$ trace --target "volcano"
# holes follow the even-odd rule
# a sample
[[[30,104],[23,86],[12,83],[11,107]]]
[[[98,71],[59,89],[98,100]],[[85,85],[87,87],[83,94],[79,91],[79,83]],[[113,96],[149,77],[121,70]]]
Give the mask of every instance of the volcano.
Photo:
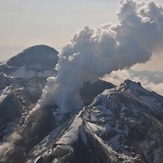
[[[58,52],[53,48],[43,45],[37,45],[27,49],[5,62],[1,62],[0,67],[1,72],[0,77],[0,127],[0,162],[3,163],[68,163],[124,163],[128,162],[139,163],[163,163],[163,97],[157,93],[149,91],[142,87],[141,83],[137,83],[128,79],[123,82],[120,86],[116,86],[110,83],[101,80],[91,83],[87,80],[79,90],[81,98],[84,102],[84,106],[74,110],[69,110],[65,112],[61,112],[59,107],[55,104],[46,105],[35,110],[32,109],[40,98],[48,77],[57,75],[56,65],[58,61]]]

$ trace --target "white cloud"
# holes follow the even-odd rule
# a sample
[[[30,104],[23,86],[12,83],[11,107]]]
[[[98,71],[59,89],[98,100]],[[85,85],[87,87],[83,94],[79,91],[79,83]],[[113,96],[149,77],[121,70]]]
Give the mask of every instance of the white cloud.
[[[136,82],[141,82],[142,86],[151,91],[154,91],[159,94],[163,95],[163,74],[162,72],[158,72],[142,71],[124,70],[120,70],[118,71],[114,71],[110,74],[105,76],[103,79],[114,84],[118,86],[122,83],[124,82],[124,80],[128,79],[132,80]]]
[[[92,81],[96,80],[101,77],[114,71],[119,70],[130,67],[138,63],[143,63],[149,60],[152,54],[156,54],[157,51],[163,48],[163,9],[161,5],[157,5],[153,2],[145,4],[146,3],[139,3],[132,1],[123,0],[120,5],[118,15],[120,22],[118,25],[110,24],[101,25],[94,29],[87,26],[83,29],[77,32],[72,39],[71,42],[64,47],[61,52],[59,62],[57,66],[58,74],[56,78],[49,78],[48,81],[47,86],[44,88],[42,98],[39,102],[39,105],[56,104],[64,111],[70,108],[75,108],[77,103],[78,91],[84,81]],[[148,83],[143,78],[142,80],[146,85],[154,87],[152,83]],[[130,76],[124,72],[125,77]]]
[[[10,153],[11,155],[14,149],[15,143],[22,138],[21,137],[17,132],[15,132],[11,134],[4,143],[0,144],[0,159],[2,162],[6,162],[6,161],[8,157],[9,155],[10,157]]]

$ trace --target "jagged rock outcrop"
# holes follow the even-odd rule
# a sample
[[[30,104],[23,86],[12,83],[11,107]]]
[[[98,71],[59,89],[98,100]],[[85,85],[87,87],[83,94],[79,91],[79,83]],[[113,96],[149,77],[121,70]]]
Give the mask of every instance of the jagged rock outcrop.
[[[154,92],[148,91],[142,87],[140,83],[137,83],[127,80],[120,86],[115,88],[105,90],[104,92],[98,95],[90,105],[83,108],[78,113],[72,112],[67,113],[59,112],[59,108],[56,106],[47,106],[47,108],[41,108],[31,114],[24,124],[21,132],[19,132],[22,138],[15,147],[15,151],[21,147],[23,151],[15,152],[14,155],[10,155],[10,162],[12,157],[21,156],[23,161],[27,163],[63,163],[67,162],[72,163],[93,163],[124,163],[128,162],[133,163],[163,163],[163,123],[163,97]],[[30,125],[34,126],[31,129]],[[47,128],[45,127],[47,123]]]
[[[52,48],[43,45],[39,45],[28,49],[9,60],[0,64],[0,125],[0,163],[14,163],[18,162],[25,163],[103,163],[163,163],[163,97],[154,92],[150,92],[142,87],[141,83],[137,83],[127,79],[124,83],[117,87],[110,83],[100,80],[94,83],[86,82],[80,90],[80,94],[86,107],[66,112],[61,111],[56,105],[52,106],[48,105],[41,108],[32,109],[41,95],[43,87],[45,86],[47,77],[58,74],[54,67],[58,60],[57,52]]]
[[[73,163],[78,162],[86,162],[90,163],[93,162],[97,163],[122,162],[145,163],[161,163],[163,160],[163,123],[163,97],[153,92],[149,92],[142,87],[140,83],[137,83],[127,80],[119,87],[111,90],[106,90],[96,98],[90,106],[86,107],[77,115],[73,119],[66,129],[64,129],[58,137],[54,136],[50,143],[47,141],[53,132],[55,136],[55,130],[39,144],[35,148],[31,153],[29,158],[31,159],[37,152],[36,163],[69,162]],[[47,147],[39,151],[40,148],[47,145]]]
[[[13,67],[21,67],[25,65],[28,67],[26,68],[36,68],[47,69],[54,68],[58,61],[58,55],[57,57],[58,52],[53,48],[45,45],[36,45],[32,47],[30,47],[28,48],[23,51],[17,55],[8,60],[6,63],[8,67],[8,68]]]
[[[80,93],[81,97],[85,104],[86,105],[88,105],[93,102],[94,98],[105,90],[108,89],[114,88],[116,86],[111,83],[98,79],[98,80],[92,83],[88,82],[90,81],[85,82],[81,88],[80,89]]]
[[[42,93],[42,89],[43,89],[46,83],[47,78],[52,75],[56,75],[55,65],[57,64],[58,60],[58,52],[54,49],[45,45],[36,45],[25,50],[7,61],[0,63],[0,129],[1,133],[0,137],[3,138],[4,134],[3,132],[7,127],[10,122],[12,122],[18,118],[20,118],[27,114],[30,110],[35,104],[40,97]]]
[[[8,159],[7,158],[7,162],[17,162],[17,160],[23,162],[27,159],[23,155],[30,153],[35,145],[36,145],[41,141],[53,130],[57,129],[60,125],[64,127],[66,126],[65,122],[69,122],[73,114],[69,113],[62,115],[56,110],[56,106],[49,107],[39,110],[32,114],[28,117],[29,112],[34,106],[37,101],[40,97],[42,92],[43,87],[45,86],[47,77],[52,75],[56,75],[55,65],[58,61],[58,52],[54,49],[44,45],[38,45],[27,49],[12,58],[7,61],[0,63],[0,72],[1,70],[0,79],[1,92],[0,97],[0,140],[3,142],[10,140],[12,136],[12,132],[16,132],[16,136],[20,132],[23,138],[18,141],[14,142],[14,147],[15,149],[11,155],[6,154]],[[96,81],[98,82],[92,83],[86,82],[80,91],[82,98],[86,100],[85,103],[91,103],[94,97],[106,89],[114,87],[114,85],[110,83],[100,80]],[[3,162],[6,162],[4,158]],[[93,88],[96,87],[96,90]]]
[[[0,89],[4,89],[7,85],[8,87],[10,83],[8,77],[6,76],[2,73],[0,73]]]

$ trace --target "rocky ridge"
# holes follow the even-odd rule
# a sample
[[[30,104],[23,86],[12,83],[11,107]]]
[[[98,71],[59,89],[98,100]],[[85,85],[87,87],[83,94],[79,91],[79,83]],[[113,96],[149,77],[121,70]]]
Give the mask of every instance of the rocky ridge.
[[[16,120],[29,112],[30,110],[35,104],[42,94],[42,90],[46,83],[46,80],[49,76],[56,75],[55,65],[57,64],[58,60],[58,52],[54,49],[45,45],[37,45],[26,49],[17,55],[6,61],[0,63],[0,129],[1,133],[0,136],[2,139],[6,132],[5,128],[6,129],[10,122],[12,123]],[[2,132],[5,131],[5,133]]]
[[[117,88],[112,84],[99,80],[94,83],[86,82],[80,90],[80,94],[85,103],[85,107],[78,109],[79,111],[60,112],[60,108],[55,105],[40,108],[30,113],[31,110],[41,95],[41,91],[45,84],[48,76],[56,75],[55,65],[58,60],[57,52],[53,49],[43,45],[31,47],[9,60],[0,64],[0,68],[1,72],[0,77],[0,129],[1,133],[0,138],[0,163],[14,163],[18,162],[25,163],[98,163],[163,163],[163,97],[156,93],[148,91],[141,86],[141,83],[137,83],[130,80],[127,80]],[[44,63],[42,60],[46,60]]]
[[[113,163],[117,162],[144,163],[161,163],[163,160],[163,118],[163,97],[153,92],[149,92],[142,87],[140,83],[136,83],[129,80],[126,80],[121,86],[110,90],[106,90],[95,98],[94,102],[88,106],[82,109],[79,113],[69,120],[66,126],[62,124],[55,129],[52,130],[47,137],[46,137],[38,144],[33,148],[28,156],[27,162],[31,162],[42,163],[60,162],[61,163],[67,162],[76,163],[74,162],[83,163],[83,162],[90,163],[92,162],[97,163]]]

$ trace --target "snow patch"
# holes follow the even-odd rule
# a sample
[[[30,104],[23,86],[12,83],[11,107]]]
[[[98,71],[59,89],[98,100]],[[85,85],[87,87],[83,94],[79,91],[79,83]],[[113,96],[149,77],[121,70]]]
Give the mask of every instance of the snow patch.
[[[93,133],[102,132],[102,133],[106,131],[106,128],[96,124],[89,122],[86,123],[88,124],[90,128]]]
[[[11,87],[6,87],[5,89],[1,91],[0,96],[0,104],[11,92]]]
[[[74,119],[71,125],[68,130],[65,131],[65,134],[62,135],[60,139],[55,143],[57,144],[61,144],[70,145],[74,143],[74,142],[78,140],[79,132],[79,127],[82,126],[83,121],[81,117],[80,118],[82,111],[83,113],[83,110],[79,112],[79,113]]]
[[[0,63],[0,67],[2,65],[6,65],[8,61],[9,60],[5,60],[1,62]]]

